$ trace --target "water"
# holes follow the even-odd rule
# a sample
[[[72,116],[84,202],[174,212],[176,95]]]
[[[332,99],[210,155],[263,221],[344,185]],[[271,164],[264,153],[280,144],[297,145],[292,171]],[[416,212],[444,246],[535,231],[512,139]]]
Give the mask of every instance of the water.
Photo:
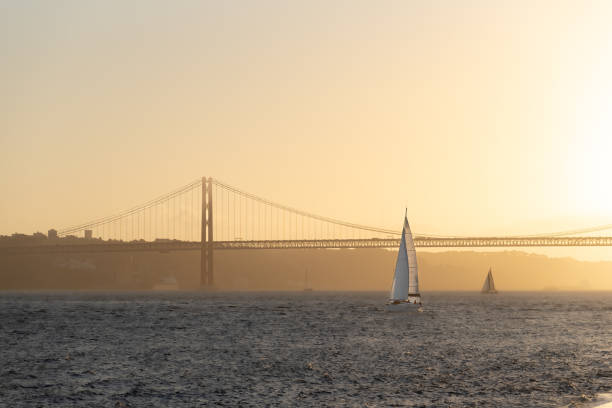
[[[534,407],[591,406],[594,395],[612,391],[612,293],[504,293],[493,295],[440,293],[424,294],[425,313],[412,315],[383,312],[384,293],[308,293],[68,293],[0,294],[0,406],[158,407],[227,406],[295,406]]]

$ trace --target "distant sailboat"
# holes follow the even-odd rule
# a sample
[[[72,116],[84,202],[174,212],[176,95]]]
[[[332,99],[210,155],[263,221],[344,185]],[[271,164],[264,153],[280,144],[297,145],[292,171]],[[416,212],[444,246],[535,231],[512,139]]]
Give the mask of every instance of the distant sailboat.
[[[491,269],[490,267],[486,278],[481,291],[482,294],[497,294],[497,290],[495,288],[494,282]]]
[[[422,311],[422,307],[418,284],[418,271],[416,253],[410,227],[407,219],[407,215],[405,215],[401,241],[396,263],[395,272],[389,300],[386,306],[387,310],[392,311],[398,311],[402,310],[409,311]]]

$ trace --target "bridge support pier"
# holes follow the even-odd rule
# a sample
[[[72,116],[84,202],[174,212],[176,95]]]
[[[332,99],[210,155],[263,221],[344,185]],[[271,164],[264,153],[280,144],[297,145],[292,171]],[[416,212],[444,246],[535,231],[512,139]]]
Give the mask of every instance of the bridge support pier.
[[[204,288],[210,288],[213,284],[213,213],[212,178],[202,177],[202,200],[201,243],[200,285]]]

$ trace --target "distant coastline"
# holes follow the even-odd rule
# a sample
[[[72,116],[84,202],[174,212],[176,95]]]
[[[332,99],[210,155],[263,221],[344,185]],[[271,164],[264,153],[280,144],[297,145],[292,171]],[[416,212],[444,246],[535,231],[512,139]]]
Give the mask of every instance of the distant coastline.
[[[198,290],[200,254],[196,251],[163,253],[151,252],[48,255],[0,255],[0,290],[88,290],[117,291],[151,290],[167,288],[173,290]],[[304,266],[309,268],[309,285],[319,291],[388,291],[396,255],[390,251],[379,249],[341,250],[270,250],[216,251],[215,256],[215,291],[304,291]],[[523,291],[571,291],[612,290],[612,262],[589,262],[566,258],[553,258],[514,250],[495,252],[457,251],[437,252],[417,251],[420,272],[420,284],[424,293],[435,291],[479,291],[482,284],[482,278],[491,265],[496,269],[496,285],[500,292]]]

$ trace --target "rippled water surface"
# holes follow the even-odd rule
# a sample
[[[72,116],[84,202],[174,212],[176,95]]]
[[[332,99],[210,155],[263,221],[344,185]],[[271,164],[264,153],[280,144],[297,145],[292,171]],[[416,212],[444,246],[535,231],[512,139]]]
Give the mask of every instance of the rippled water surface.
[[[612,293],[503,293],[496,295],[433,293],[423,295],[426,312],[419,314],[385,313],[383,293],[192,293],[71,293],[0,294],[0,406],[135,406],[293,406],[538,407],[581,406],[596,394],[612,390]]]

